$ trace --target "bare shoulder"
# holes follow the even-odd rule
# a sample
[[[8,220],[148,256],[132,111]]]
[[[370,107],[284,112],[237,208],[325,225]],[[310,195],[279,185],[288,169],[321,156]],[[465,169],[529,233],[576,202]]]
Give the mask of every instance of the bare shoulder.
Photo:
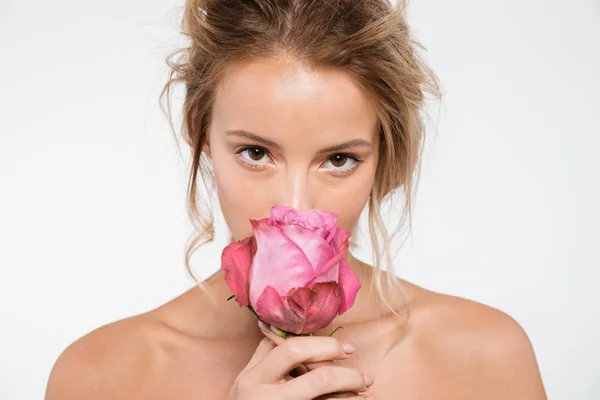
[[[176,398],[182,400],[204,398],[215,393],[225,393],[233,377],[230,372],[242,367],[245,359],[249,359],[253,351],[247,350],[238,351],[233,348],[237,343],[255,339],[233,340],[222,339],[223,334],[235,321],[236,317],[215,319],[208,311],[209,307],[204,294],[194,288],[149,312],[114,322],[101,327],[84,336],[72,344],[60,355],[51,372],[46,392],[46,400],[85,399],[89,400],[106,399],[124,400]],[[235,368],[227,369],[232,364]]]
[[[151,339],[160,333],[160,324],[148,314],[142,314],[105,325],[80,338],[65,349],[56,362],[51,372],[46,393],[46,400],[91,399],[111,398],[116,399],[138,399],[139,385],[152,371],[156,367],[157,357],[156,347]]]
[[[531,342],[523,327],[512,317],[506,313],[493,307],[463,298],[430,291],[408,283],[412,296],[410,319],[420,351],[424,353],[448,374],[456,373],[475,398],[498,399],[547,399],[543,386],[537,362]],[[465,377],[471,378],[468,382]]]

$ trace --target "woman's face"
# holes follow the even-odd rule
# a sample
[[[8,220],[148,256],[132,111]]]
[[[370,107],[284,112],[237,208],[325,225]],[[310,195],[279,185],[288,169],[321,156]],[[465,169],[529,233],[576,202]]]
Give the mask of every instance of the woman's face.
[[[209,134],[204,150],[212,160],[217,194],[223,214],[235,241],[253,235],[249,219],[259,219],[270,216],[271,207],[278,204],[300,209],[318,209],[337,213],[341,228],[352,231],[367,201],[374,181],[378,158],[378,133],[379,123],[375,107],[347,73],[338,70],[320,71],[311,70],[296,62],[269,59],[235,66],[221,85],[215,99]]]

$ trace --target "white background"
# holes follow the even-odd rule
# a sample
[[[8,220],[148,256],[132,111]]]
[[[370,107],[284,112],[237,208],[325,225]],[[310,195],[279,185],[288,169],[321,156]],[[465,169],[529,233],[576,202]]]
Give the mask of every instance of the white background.
[[[149,310],[180,294],[193,285],[183,266],[183,251],[190,229],[185,210],[186,155],[180,158],[172,135],[156,100],[167,75],[163,57],[178,44],[177,25],[183,0],[84,0],[0,0],[0,399],[41,399],[50,369],[62,350],[77,338],[103,324]],[[550,399],[600,399],[599,289],[600,163],[600,6],[597,0],[452,0],[413,0],[408,17],[416,36],[428,49],[427,57],[442,81],[445,95],[429,141],[415,213],[413,237],[396,258],[397,274],[426,288],[483,302],[509,313],[523,325],[533,343]],[[217,270],[221,242],[196,254],[193,266],[202,277]]]

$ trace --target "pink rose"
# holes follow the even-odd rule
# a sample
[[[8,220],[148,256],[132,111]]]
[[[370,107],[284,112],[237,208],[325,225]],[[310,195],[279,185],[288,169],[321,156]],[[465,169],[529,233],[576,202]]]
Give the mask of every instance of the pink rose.
[[[222,251],[222,267],[225,271],[225,279],[239,304],[252,307],[260,319],[286,332],[297,334],[309,334],[330,324],[334,317],[345,312],[353,305],[360,286],[360,282],[344,258],[350,234],[337,226],[338,219],[335,213],[315,210],[298,211],[291,207],[273,206],[270,217],[259,220],[250,220],[255,235],[229,245]]]

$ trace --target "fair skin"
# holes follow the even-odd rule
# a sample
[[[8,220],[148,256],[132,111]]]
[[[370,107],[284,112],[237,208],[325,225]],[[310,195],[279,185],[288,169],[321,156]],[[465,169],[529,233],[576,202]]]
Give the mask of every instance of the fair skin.
[[[408,318],[401,322],[379,303],[369,285],[374,270],[348,253],[345,257],[362,283],[354,307],[311,337],[282,339],[260,330],[255,317],[232,301],[225,301],[232,293],[226,285],[221,270],[205,281],[217,300],[215,305],[196,287],[155,310],[101,327],[72,344],[59,358],[51,374],[46,395],[46,400],[97,399],[295,399],[334,398],[319,394],[337,392],[349,398],[408,399],[546,399],[534,352],[525,332],[511,317],[493,308],[461,298],[435,293],[400,279],[406,294]],[[215,185],[223,214],[235,241],[253,234],[248,220],[265,218],[276,203],[300,209],[317,208],[337,213],[341,228],[352,231],[368,199],[378,160],[377,134],[378,121],[375,106],[343,70],[315,71],[289,59],[277,58],[235,66],[217,93],[209,135],[204,151],[212,158],[215,174]],[[306,368],[294,379],[285,373],[301,363]],[[341,349],[344,342],[355,346],[355,352],[348,356]],[[344,326],[331,338],[322,337],[338,326]],[[364,374],[375,382],[369,387],[364,387]],[[400,300],[392,306],[402,308]],[[317,393],[319,388],[330,392]]]

